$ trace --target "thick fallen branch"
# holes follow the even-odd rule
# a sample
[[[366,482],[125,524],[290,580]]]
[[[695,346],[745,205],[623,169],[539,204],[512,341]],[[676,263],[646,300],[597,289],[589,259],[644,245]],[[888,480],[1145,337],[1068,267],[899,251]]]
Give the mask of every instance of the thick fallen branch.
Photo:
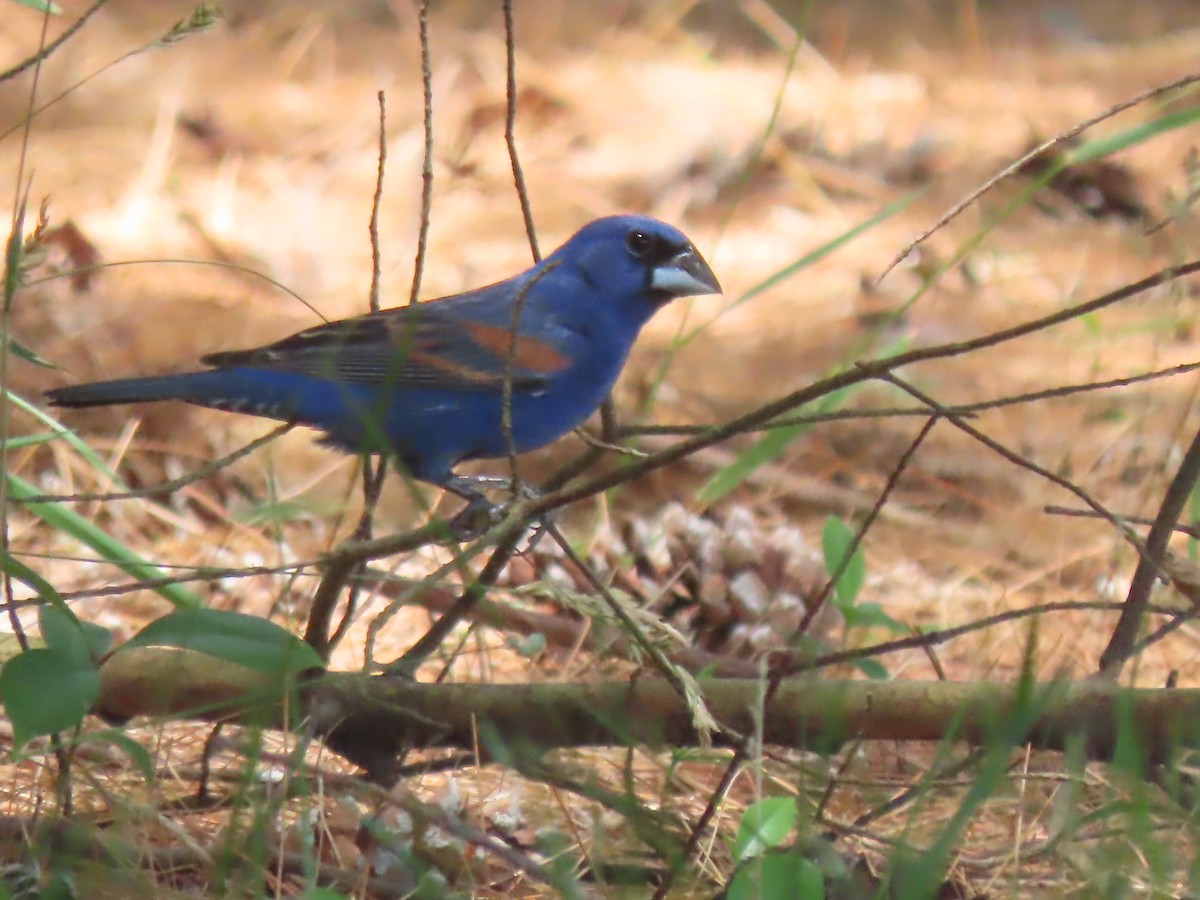
[[[1110,759],[1119,741],[1139,741],[1146,764],[1160,764],[1179,746],[1200,746],[1200,690],[1122,688],[1098,681],[1014,685],[986,683],[826,681],[796,678],[784,682],[765,711],[760,710],[763,683],[755,679],[705,679],[699,683],[709,709],[721,724],[743,735],[760,731],[765,744],[830,753],[846,739],[937,741],[949,736],[970,744],[993,746],[1026,744],[1055,751],[1077,742],[1090,759]],[[698,742],[690,711],[670,685],[661,679],[565,684],[425,684],[389,677],[331,672],[304,686],[304,703],[312,726],[330,748],[366,769],[373,781],[389,782],[402,749],[441,747],[475,749],[496,762],[561,746],[695,746]],[[142,714],[247,721],[278,728],[301,721],[301,710],[287,707],[263,676],[186,651],[149,648],[115,654],[102,669],[102,693],[96,712],[122,718]]]

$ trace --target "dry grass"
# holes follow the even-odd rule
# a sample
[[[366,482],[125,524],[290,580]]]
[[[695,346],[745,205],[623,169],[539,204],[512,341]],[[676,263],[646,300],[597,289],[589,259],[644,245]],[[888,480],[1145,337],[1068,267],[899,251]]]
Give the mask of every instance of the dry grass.
[[[1017,16],[981,34],[962,24],[892,42],[852,6],[816,12],[817,45],[803,47],[784,89],[787,49],[747,49],[677,25],[685,4],[582,26],[568,4],[545,0],[533,11],[519,4],[520,148],[543,248],[598,214],[634,208],[680,224],[707,255],[728,294],[674,305],[648,327],[619,391],[626,416],[646,397],[679,329],[706,321],[702,335],[674,355],[650,417],[659,422],[715,421],[787,391],[862,353],[866,313],[897,307],[921,287],[921,270],[909,265],[871,292],[863,287],[907,240],[1030,143],[1194,65],[1195,30],[1107,43],[1067,38],[1031,41]],[[86,294],[57,279],[23,293],[14,314],[14,334],[65,371],[12,367],[11,386],[25,396],[66,380],[176,370],[209,350],[252,345],[313,323],[313,312],[245,270],[168,264],[162,260],[233,261],[288,287],[329,319],[364,311],[371,264],[367,228],[376,167],[376,89],[388,92],[390,157],[382,214],[385,306],[406,300],[418,224],[422,94],[414,18],[397,3],[398,26],[367,23],[368,3],[333,18],[319,5],[295,4],[124,62],[37,118],[28,149],[34,197],[49,196],[54,222],[74,221],[107,262],[145,261],[100,272]],[[1104,525],[1043,515],[1042,505],[1070,499],[942,425],[921,453],[894,501],[907,516],[884,517],[866,543],[870,575],[865,596],[909,624],[953,623],[1057,599],[1122,598],[1134,559]],[[1055,214],[1027,205],[999,225],[966,261],[923,293],[895,330],[916,346],[982,334],[1096,295],[1195,254],[1194,215],[1148,238],[1139,222],[1095,220],[1060,203]],[[504,51],[498,18],[464,2],[433,17],[436,181],[425,295],[436,296],[509,275],[529,259],[502,139]],[[79,507],[148,558],[175,565],[271,565],[314,556],[354,522],[355,467],[295,433],[218,478],[190,487],[168,508],[144,502]],[[1195,422],[1195,375],[983,414],[977,426],[1129,514],[1151,515]],[[999,350],[918,368],[906,374],[946,404],[972,401],[1190,362],[1198,357],[1189,285],[1180,284]],[[815,537],[826,514],[857,514],[870,505],[918,424],[910,420],[867,420],[813,429],[736,496],[764,520],[794,522]],[[954,876],[988,893],[1039,896],[1068,890],[1104,842],[1078,842],[1073,857],[1023,855],[1049,832],[1063,765],[1051,756],[1018,763],[1007,794],[993,799],[970,831]],[[194,729],[134,730],[152,749],[162,778],[141,796],[114,759],[81,762],[96,788],[84,804],[138,845],[205,844],[225,826],[225,813],[172,814],[166,793],[186,791],[198,754]],[[69,420],[95,430],[95,445],[143,483],[200,464],[264,431],[259,421],[171,407],[143,409],[132,427],[125,409]],[[414,793],[436,797],[453,781],[473,822],[519,806],[521,829],[553,826],[584,845],[629,841],[622,824],[555,790],[492,768],[412,780]],[[46,66],[39,96],[50,96],[164,30],[188,4],[115,3]],[[851,763],[826,812],[845,823],[926,771],[932,750],[873,747]],[[1036,676],[1090,674],[1116,617],[1092,613],[1046,617],[1037,628]],[[1030,627],[1020,622],[964,637],[937,651],[949,678],[1007,680],[1018,674]],[[1154,219],[1166,215],[1165,194],[1185,190],[1182,162],[1195,134],[1181,129],[1122,154]],[[17,550],[52,554],[37,567],[63,591],[114,581],[107,567],[72,561],[81,549],[15,514],[10,537]],[[297,618],[310,585],[269,577],[196,586],[218,606]],[[766,277],[907,194],[927,173],[928,187],[904,212],[743,306],[724,307]],[[458,678],[558,679],[579,671],[551,657],[532,665],[488,632],[455,669]],[[604,513],[615,520],[688,495],[729,456],[713,450],[645,483]],[[889,834],[920,842],[955,808],[962,793],[947,788],[848,844],[877,860]],[[1141,685],[1200,681],[1195,633],[1188,628],[1142,655],[1132,677]],[[94,489],[94,476],[64,450],[13,455],[16,472],[53,490]],[[951,258],[1021,186],[1005,186],[929,241],[926,266]],[[166,607],[149,593],[80,603],[79,614],[127,634]],[[722,766],[693,761],[676,773],[669,809],[689,822],[701,811]],[[50,791],[50,772],[33,761],[7,766],[8,813],[22,814]],[[238,481],[310,510],[274,525],[250,524]],[[36,16],[7,10],[0,45],[7,62],[36,47]],[[765,761],[761,773],[771,791],[823,790],[817,762],[799,780],[789,763]],[[754,766],[738,779],[715,825],[725,835],[760,788]],[[389,659],[424,630],[425,613],[405,610],[376,654]],[[721,840],[704,848],[693,889],[702,894],[729,869]],[[664,758],[634,754],[638,794],[653,798],[664,783]],[[0,121],[17,122],[27,105],[28,78],[0,85]],[[934,678],[927,656],[915,652],[886,660],[895,677]],[[619,786],[622,758],[578,753],[569,759]],[[384,500],[381,528],[402,528],[414,515],[403,489]],[[1108,772],[1089,770],[1077,792],[1109,798]],[[334,665],[361,665],[362,634],[351,634]],[[0,154],[11,183],[20,144],[10,136]],[[560,446],[525,463],[532,474],[568,453]],[[1141,108],[1100,129],[1109,132],[1155,115]],[[430,570],[436,553],[403,561],[408,575]],[[200,139],[177,126],[178,116],[209,123]],[[878,387],[854,401],[893,404],[898,398]],[[497,891],[538,893],[518,878]],[[778,121],[759,147],[778,99]]]

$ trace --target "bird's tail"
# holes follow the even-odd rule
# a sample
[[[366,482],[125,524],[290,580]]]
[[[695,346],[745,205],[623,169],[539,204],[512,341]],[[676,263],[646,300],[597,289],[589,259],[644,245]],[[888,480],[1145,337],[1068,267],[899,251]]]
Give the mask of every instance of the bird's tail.
[[[380,414],[374,409],[370,392],[357,385],[342,385],[312,376],[247,367],[232,367],[187,373],[97,382],[59,388],[46,393],[47,400],[54,406],[78,408],[133,403],[175,400],[226,411],[250,414],[311,425],[341,435],[344,442],[357,443],[364,422]]]
[[[219,376],[221,372],[213,371],[111,380],[63,387],[46,392],[47,399],[54,406],[78,408],[167,400],[176,400],[204,404],[218,398],[222,387],[212,376]]]

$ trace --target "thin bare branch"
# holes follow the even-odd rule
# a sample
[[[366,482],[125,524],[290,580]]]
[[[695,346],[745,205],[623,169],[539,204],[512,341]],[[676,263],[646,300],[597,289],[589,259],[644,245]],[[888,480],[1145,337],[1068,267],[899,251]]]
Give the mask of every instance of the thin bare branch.
[[[421,0],[418,15],[418,29],[420,45],[423,94],[423,128],[424,142],[423,146],[421,206],[417,249],[414,264],[413,280],[409,298],[410,305],[418,301],[427,251],[428,237],[431,218],[433,179],[433,105],[431,56],[428,25],[428,13],[430,0]]]
[[[98,501],[105,502],[147,498],[174,492],[209,477],[240,459],[245,457],[296,427],[293,423],[284,423],[238,449],[175,479],[157,483],[141,489],[115,492],[109,492],[33,495],[14,499],[13,503],[28,504],[37,503]]]
[[[14,66],[0,73],[0,83],[10,80],[30,68],[39,64],[50,56],[79,31],[94,14],[109,1],[107,0],[94,0],[93,4],[85,12],[51,43],[42,45],[36,53]],[[44,14],[45,23],[49,20],[49,11]]]
[[[517,103],[515,28],[512,0],[502,0],[505,31],[506,63],[506,112],[505,139],[512,168],[513,178],[532,255],[535,263],[542,260],[523,170],[519,161],[515,138]]]
[[[1164,495],[1161,505],[1148,534],[1132,578],[1121,616],[1099,661],[1099,674],[1109,677],[1116,677],[1133,649],[1154,582],[1163,570],[1163,560],[1169,540],[1200,475],[1200,430],[1195,435]]]
[[[1038,145],[998,172],[948,210],[928,229],[902,248],[874,281],[878,284],[915,249],[994,187],[1020,170],[1026,163],[1053,147],[1063,144],[1099,123],[1135,106],[1200,81],[1200,73],[1192,73],[1151,88],[1112,106],[1096,116],[1068,128]]]
[[[901,477],[913,460],[917,451],[932,431],[940,416],[936,414],[929,418],[894,466],[881,493],[856,531],[836,569],[829,576],[819,593],[806,607],[805,613],[794,633],[793,640],[806,633],[817,615],[826,603],[848,568],[866,536],[894,491]]]
[[[378,155],[377,176],[369,223],[369,235],[372,254],[372,275],[369,294],[369,310],[376,313],[380,310],[381,269],[382,265],[379,231],[379,214],[383,193],[387,153],[386,132],[386,99],[385,92],[381,90],[377,94],[379,110]]]

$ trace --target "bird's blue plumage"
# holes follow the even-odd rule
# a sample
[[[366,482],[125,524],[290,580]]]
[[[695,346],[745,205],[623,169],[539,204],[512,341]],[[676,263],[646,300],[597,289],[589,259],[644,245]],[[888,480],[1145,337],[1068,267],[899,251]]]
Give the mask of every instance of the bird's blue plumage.
[[[584,422],[607,396],[640,329],[661,305],[676,297],[721,291],[711,269],[684,235],[670,225],[642,216],[615,216],[592,221],[542,262],[506,281],[450,297],[322,325],[261,348],[204,356],[209,370],[70,386],[47,392],[53,405],[76,407],[164,400],[176,400],[308,425],[324,432],[326,442],[351,452],[386,452],[394,455],[414,477],[473,495],[456,483],[452,469],[460,461],[507,456],[510,447],[501,421],[506,382],[511,386],[511,445],[520,453],[546,445]]]

